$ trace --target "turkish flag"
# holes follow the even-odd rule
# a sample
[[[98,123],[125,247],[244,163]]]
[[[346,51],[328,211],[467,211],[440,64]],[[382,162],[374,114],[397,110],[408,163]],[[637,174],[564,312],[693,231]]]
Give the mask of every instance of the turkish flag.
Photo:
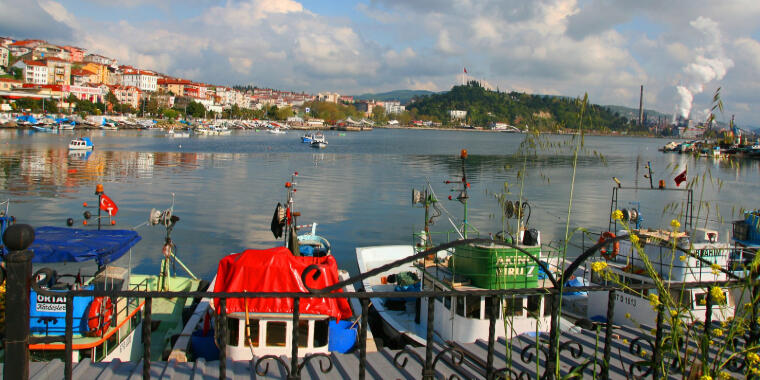
[[[105,211],[109,213],[110,216],[113,216],[117,214],[118,210],[118,208],[114,201],[110,198],[104,193],[103,193],[100,198],[100,209]]]
[[[465,66],[464,71],[465,74],[468,73],[466,69],[466,68]]]
[[[676,183],[676,186],[680,186],[681,183],[687,180],[687,170],[685,169],[684,171],[674,178],[674,182]]]

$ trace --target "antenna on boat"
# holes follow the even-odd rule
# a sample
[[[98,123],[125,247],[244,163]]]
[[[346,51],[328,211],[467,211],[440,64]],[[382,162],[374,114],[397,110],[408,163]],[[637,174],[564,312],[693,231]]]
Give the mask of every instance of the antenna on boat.
[[[432,238],[430,234],[430,225],[433,224],[433,219],[438,216],[440,216],[440,212],[431,217],[429,213],[430,206],[436,204],[437,200],[434,195],[426,189],[420,191],[412,188],[412,205],[422,204],[425,210],[425,225],[422,239],[424,243],[419,243],[419,247],[424,245],[425,249],[432,247]]]
[[[467,239],[468,215],[468,207],[467,201],[469,197],[468,193],[468,189],[470,185],[467,181],[466,174],[465,163],[468,153],[466,149],[462,149],[460,153],[461,165],[462,172],[461,181],[461,189],[456,189],[451,191],[460,191],[456,198],[458,201],[464,205],[464,211],[462,234],[463,238]],[[445,181],[446,184],[454,183],[454,181]],[[453,200],[453,196],[448,196],[449,200]]]
[[[287,220],[285,233],[284,235],[285,245],[295,256],[300,256],[296,232],[297,228],[297,217],[300,216],[300,212],[295,212],[294,209],[295,206],[294,195],[297,190],[296,187],[297,184],[296,179],[298,173],[297,171],[292,174],[291,181],[285,183],[285,188],[287,189],[286,216]]]
[[[163,225],[166,230],[165,242],[162,249],[162,253],[164,257],[162,261],[159,280],[159,290],[168,290],[171,275],[170,264],[177,263],[194,279],[198,279],[176,255],[176,246],[173,242],[170,235],[174,227],[180,218],[174,214],[175,194],[171,192],[172,198],[171,206],[162,212],[154,208],[151,209],[148,222],[152,226],[159,225]]]

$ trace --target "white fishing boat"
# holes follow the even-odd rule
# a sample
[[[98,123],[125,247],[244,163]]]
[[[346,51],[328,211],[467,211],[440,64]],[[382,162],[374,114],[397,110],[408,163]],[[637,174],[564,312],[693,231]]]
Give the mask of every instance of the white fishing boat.
[[[190,136],[190,132],[186,131],[177,131],[173,129],[169,129],[171,130],[167,131],[166,136],[172,138],[189,138]]]
[[[318,148],[326,148],[328,143],[325,137],[322,133],[317,133],[312,137],[311,146],[311,147]]]
[[[268,132],[272,134],[286,134],[286,131],[283,130],[279,128],[270,128],[272,129],[268,129]]]
[[[604,232],[599,241],[623,235],[629,235],[640,244],[641,250],[634,248],[628,238],[602,248],[600,257],[596,260],[598,267],[605,266],[604,270],[594,271],[592,265],[586,272],[586,280],[591,286],[621,283],[625,285],[656,284],[651,275],[657,276],[669,291],[669,295],[662,294],[656,289],[638,291],[627,288],[617,293],[615,299],[615,310],[613,323],[632,326],[643,324],[654,327],[657,316],[657,305],[668,296],[677,302],[682,316],[690,322],[705,320],[706,300],[709,289],[683,289],[680,284],[685,283],[723,281],[728,280],[727,275],[718,269],[728,268],[731,246],[726,242],[720,242],[718,230],[706,228],[693,228],[690,221],[693,210],[687,211],[683,220],[668,228],[643,228],[641,212],[637,207],[619,210],[620,220],[612,220],[610,224],[612,230],[621,221],[628,224],[630,228]],[[586,318],[602,322],[606,317],[609,292],[605,291],[588,292]],[[725,321],[734,316],[735,301],[729,289],[723,289],[725,301],[712,315],[713,321]],[[618,193],[613,198],[612,209],[617,210]]]
[[[81,137],[73,139],[69,142],[68,149],[71,150],[93,150],[94,146],[91,140],[87,137]]]
[[[403,291],[461,291],[520,288],[547,288],[552,286],[537,263],[517,249],[500,245],[495,241],[491,244],[465,245],[431,255],[424,259],[401,265],[381,274],[362,280],[365,292]],[[492,306],[490,297],[473,296],[422,298],[407,298],[401,295],[394,299],[372,298],[373,307],[382,321],[384,332],[397,344],[424,345],[426,338],[428,302],[434,302],[433,309],[435,314],[433,330],[437,340],[465,343],[488,338],[490,321],[488,311]],[[496,325],[496,335],[508,338],[525,333],[538,333],[550,330],[550,315],[547,298],[542,294],[523,297],[500,298]],[[360,247],[356,249],[357,261],[361,274],[418,253],[425,247],[431,248],[431,238],[426,221],[426,231],[420,235],[420,245],[399,245]],[[518,247],[528,252],[548,265],[548,260],[541,251],[540,233],[533,229],[526,229],[527,219],[515,241]],[[413,191],[413,203],[423,203],[426,209],[438,201],[432,191],[422,193]],[[466,176],[463,171],[462,188],[458,199],[464,204],[468,198]],[[460,237],[468,238],[468,230],[466,222],[457,232]],[[462,152],[462,160],[466,159],[466,151]]]

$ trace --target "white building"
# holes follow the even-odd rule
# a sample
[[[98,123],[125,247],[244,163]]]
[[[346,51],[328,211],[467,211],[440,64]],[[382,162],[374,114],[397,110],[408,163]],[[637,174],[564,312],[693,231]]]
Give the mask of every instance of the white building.
[[[0,47],[0,67],[5,68],[7,68],[9,64],[9,49],[5,47],[1,46]]]
[[[158,86],[157,84],[158,76],[153,73],[148,71],[127,69],[122,73],[121,84],[126,87],[129,86],[133,86],[142,91],[154,92],[157,91]]]
[[[450,117],[453,119],[462,119],[466,118],[467,112],[468,111],[460,110],[450,110]]]
[[[15,64],[14,67],[19,67],[23,69],[23,75],[24,83],[39,84],[44,85],[48,84],[48,67],[45,62],[37,61],[19,61],[19,63]]]
[[[384,106],[386,114],[399,114],[405,111],[405,106],[401,105],[399,101],[385,101]]]

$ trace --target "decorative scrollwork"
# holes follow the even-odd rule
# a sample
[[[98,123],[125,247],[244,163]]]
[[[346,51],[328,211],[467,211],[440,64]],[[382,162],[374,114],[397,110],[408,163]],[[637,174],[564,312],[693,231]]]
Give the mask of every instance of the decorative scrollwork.
[[[457,347],[449,346],[439,352],[435,357],[433,361],[432,366],[434,368],[439,360],[443,358],[447,352],[451,354],[451,363],[455,370],[462,367],[461,366],[464,359],[464,351]],[[449,375],[449,380],[461,379],[458,375],[454,374]]]
[[[583,354],[583,346],[579,342],[573,341],[566,341],[560,344],[558,352],[559,350],[560,354],[563,351],[568,351],[572,357],[576,359],[580,358]]]
[[[327,373],[331,371],[333,367],[333,364],[330,356],[324,353],[317,353],[313,354],[309,354],[304,357],[303,361],[299,365],[295,374],[300,375],[305,366],[311,359],[316,358],[327,359],[327,368],[323,366],[324,360],[319,360],[319,368],[322,373]]]
[[[265,355],[258,359],[255,364],[255,371],[260,376],[266,376],[269,369],[269,365],[268,360],[274,360],[279,366],[285,370],[287,377],[291,377],[291,370],[286,362],[280,357],[276,355]],[[330,356],[324,353],[316,353],[314,354],[309,354],[304,357],[302,361],[295,370],[295,375],[299,377],[302,371],[311,359],[316,358],[325,359],[327,363],[326,366],[324,360],[319,360],[319,370],[323,373],[327,373],[331,371],[333,367],[333,364]],[[261,364],[265,363],[262,371]]]
[[[283,359],[276,355],[266,355],[261,357],[256,361],[255,365],[255,369],[256,373],[260,376],[266,376],[268,372],[269,368],[269,362],[265,363],[264,369],[260,371],[260,364],[268,360],[273,360],[277,363],[286,371],[287,377],[290,377],[291,371],[287,364]]]
[[[403,358],[403,361],[399,362],[399,360],[405,353],[408,356],[413,356],[420,364],[424,363],[424,359],[416,352],[409,347],[410,346],[406,346],[394,356],[394,365],[398,368],[404,368],[408,362],[408,358],[406,357]]]
[[[302,271],[301,275],[302,283],[309,293],[315,294],[316,293],[324,293],[323,289],[318,289],[312,288],[308,285],[307,278],[310,274],[313,281],[316,281],[321,275],[320,266],[313,264],[308,266]]]
[[[651,374],[653,370],[653,364],[651,360],[643,360],[632,363],[629,370],[630,374],[636,378],[642,378]],[[640,357],[646,357],[646,351],[643,346],[642,341],[648,345],[651,350],[654,350],[654,345],[652,341],[645,337],[639,337],[633,340],[632,340],[629,346],[629,352],[634,355]],[[634,374],[635,370],[641,372],[640,374]]]

